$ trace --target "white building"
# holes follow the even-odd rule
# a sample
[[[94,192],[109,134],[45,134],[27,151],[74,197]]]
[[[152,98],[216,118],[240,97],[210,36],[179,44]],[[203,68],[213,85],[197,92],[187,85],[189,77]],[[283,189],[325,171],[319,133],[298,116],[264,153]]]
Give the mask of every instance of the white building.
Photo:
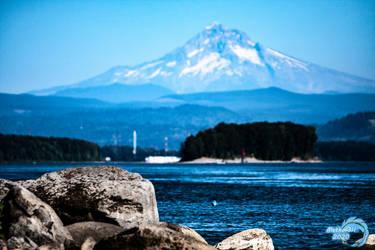
[[[146,157],[145,160],[146,163],[160,163],[158,164],[167,163],[176,163],[180,161],[181,159],[181,158],[174,156],[148,156],[150,157]]]

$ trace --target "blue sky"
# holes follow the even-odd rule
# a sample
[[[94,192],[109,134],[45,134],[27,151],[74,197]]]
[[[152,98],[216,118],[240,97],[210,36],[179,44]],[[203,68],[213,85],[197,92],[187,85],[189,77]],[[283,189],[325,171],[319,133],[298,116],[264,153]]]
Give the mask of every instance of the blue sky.
[[[0,0],[0,92],[17,93],[25,92],[30,90],[75,83],[103,72],[116,65],[133,65],[160,57],[175,48],[180,46],[211,23],[217,21],[230,28],[240,29],[248,34],[252,40],[297,58],[360,76],[375,79],[375,1],[357,0],[322,0],[306,1],[302,0],[286,1],[167,1],[70,1]]]

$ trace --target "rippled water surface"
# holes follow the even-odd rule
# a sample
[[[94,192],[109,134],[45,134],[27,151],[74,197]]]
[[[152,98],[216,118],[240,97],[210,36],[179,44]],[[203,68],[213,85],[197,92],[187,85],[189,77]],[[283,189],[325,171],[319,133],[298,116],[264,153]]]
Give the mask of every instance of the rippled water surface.
[[[360,217],[367,223],[370,233],[375,233],[375,163],[351,163],[334,162],[330,163],[266,164],[232,165],[182,165],[111,164],[124,168],[129,171],[137,172],[154,183],[157,198],[160,220],[188,226],[199,232],[210,244],[214,244],[235,233],[251,228],[263,228],[271,235],[276,249],[344,249],[343,244],[331,240],[331,235],[325,233],[326,227],[340,225],[346,219],[352,216]],[[14,180],[36,178],[44,173],[73,166],[94,165],[100,164],[70,164],[0,165],[0,177]],[[211,200],[217,200],[217,206],[211,207]]]

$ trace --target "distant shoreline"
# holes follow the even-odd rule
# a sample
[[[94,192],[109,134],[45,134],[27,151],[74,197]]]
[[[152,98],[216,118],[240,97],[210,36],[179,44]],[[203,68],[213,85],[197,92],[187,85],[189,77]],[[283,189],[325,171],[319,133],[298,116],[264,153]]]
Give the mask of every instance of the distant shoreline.
[[[251,157],[246,157],[243,162],[244,163],[322,163],[323,161],[318,159],[300,160],[302,159],[294,158],[289,161],[275,160],[261,160]],[[242,162],[241,158],[229,159],[223,159],[204,157],[202,157],[191,161],[181,162],[183,163],[187,163],[192,164],[190,163],[197,164],[223,164],[230,163],[228,164],[235,163],[242,163]]]
[[[72,164],[76,165],[83,164],[103,164],[107,165],[116,164],[134,164],[157,165],[161,163],[148,163],[144,161],[107,161],[101,160],[103,161],[8,161],[4,161],[0,162],[0,166],[2,164],[6,165],[7,164],[24,164],[28,165],[45,164]],[[229,159],[222,159],[216,158],[203,157],[190,161],[182,161],[174,163],[162,163],[163,164],[178,164],[176,165],[185,164],[241,164],[241,158]],[[320,163],[327,162],[317,159],[304,160],[296,159],[292,159],[291,161],[271,160],[261,160],[254,158],[246,157],[243,163],[303,163]]]

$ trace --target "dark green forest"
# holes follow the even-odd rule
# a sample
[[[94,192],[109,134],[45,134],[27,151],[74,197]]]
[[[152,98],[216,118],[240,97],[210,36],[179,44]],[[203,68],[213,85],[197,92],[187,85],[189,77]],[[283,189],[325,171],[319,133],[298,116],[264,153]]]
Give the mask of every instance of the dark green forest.
[[[317,132],[320,141],[342,141],[346,140],[351,141],[368,141],[375,142],[375,112],[359,112],[354,114],[350,114],[344,117],[330,121],[322,126],[318,127]]]
[[[6,135],[0,134],[0,162],[25,161],[94,161],[101,160],[100,150],[98,145],[94,143],[82,140],[66,138],[44,137],[40,137],[16,135]]]
[[[317,142],[315,146],[315,155],[320,159],[326,161],[375,161],[375,143],[371,142],[347,141],[333,141],[329,142]]]
[[[181,147],[180,152],[159,150],[154,148],[137,148],[137,154],[133,155],[131,146],[108,146],[100,147],[94,143],[82,140],[66,138],[42,137],[15,135],[6,135],[0,134],[0,162],[61,161],[99,161],[106,157],[110,157],[112,161],[143,161],[148,156],[163,155],[183,157],[183,161],[192,160],[203,156],[226,159],[241,157],[243,148],[247,156],[265,160],[290,160],[295,157],[303,159],[310,159],[315,156],[324,161],[375,161],[375,143],[371,142],[349,141],[338,141],[316,142],[315,128],[291,123],[276,123],[258,122],[260,123],[236,124],[230,124],[220,123],[214,128],[200,131],[197,135],[188,137]]]
[[[256,122],[258,123],[236,124],[230,124],[220,123],[214,128],[201,131],[195,136],[189,136],[181,146],[181,153],[183,161],[193,160],[204,156],[225,159],[240,157],[243,148],[247,156],[251,156],[263,160],[290,160],[295,157],[303,159],[311,159],[314,155],[314,144],[317,139],[315,132],[315,128],[311,126],[306,126],[285,122],[270,123],[266,122]]]
[[[178,151],[168,151],[167,154],[164,150],[160,150],[152,148],[141,148],[137,147],[137,151],[135,155],[133,153],[133,148],[129,146],[103,146],[105,147],[101,147],[101,153],[103,157],[110,157],[112,161],[144,161],[146,157],[151,156],[174,156],[178,155]]]

